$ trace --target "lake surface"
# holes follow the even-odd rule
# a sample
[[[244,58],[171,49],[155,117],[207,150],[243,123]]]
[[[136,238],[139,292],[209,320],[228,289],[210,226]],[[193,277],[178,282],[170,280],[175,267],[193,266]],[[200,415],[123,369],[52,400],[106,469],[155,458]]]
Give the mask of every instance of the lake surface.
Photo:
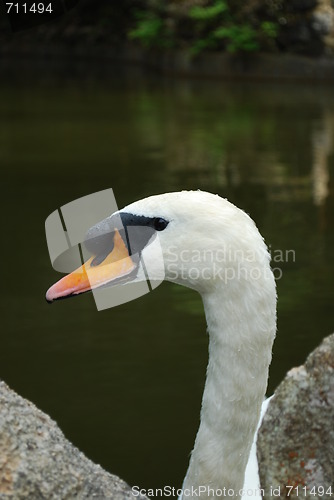
[[[50,266],[43,224],[47,216],[63,204],[90,193],[112,187],[119,207],[151,194],[184,189],[201,189],[219,193],[245,210],[253,217],[271,249],[278,278],[278,333],[274,348],[268,392],[272,392],[290,368],[303,363],[307,354],[334,330],[333,292],[334,272],[334,94],[331,87],[294,85],[246,84],[165,79],[118,67],[105,69],[81,66],[76,71],[27,65],[23,74],[14,69],[3,71],[0,87],[0,157],[2,188],[2,278],[1,297],[2,319],[0,361],[0,377],[56,420],[68,438],[92,459],[130,483],[146,488],[181,485],[198,425],[207,358],[207,338],[201,301],[195,292],[167,283],[137,300],[99,313],[90,294],[49,306],[44,299],[46,289],[61,276]]]

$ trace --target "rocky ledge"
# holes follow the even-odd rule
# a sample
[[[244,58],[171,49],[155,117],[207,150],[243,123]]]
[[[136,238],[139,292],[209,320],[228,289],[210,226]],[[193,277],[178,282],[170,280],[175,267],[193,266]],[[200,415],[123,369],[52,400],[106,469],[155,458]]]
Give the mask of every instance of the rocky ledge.
[[[320,346],[310,354],[304,365],[291,370],[277,389],[266,414],[258,437],[258,452],[261,483],[266,499],[273,498],[332,498],[333,493],[334,463],[334,334],[323,340]],[[31,403],[15,393],[4,382],[0,382],[0,498],[61,500],[65,498],[133,500],[131,489],[124,481],[110,474],[88,459],[66,439],[54,421]]]
[[[103,499],[112,498],[116,500],[134,499],[130,488],[124,481],[102,469],[99,465],[94,464],[67,440],[55,422],[31,403],[18,395],[7,386],[4,382],[0,382],[0,498],[25,499],[39,499],[58,500],[67,498],[86,499]]]
[[[300,498],[306,499],[333,498],[334,492],[334,349],[334,333],[323,340],[319,347],[310,354],[304,365],[290,370],[283,381],[279,386],[264,418],[258,437],[258,451],[261,485],[266,493],[265,498]]]

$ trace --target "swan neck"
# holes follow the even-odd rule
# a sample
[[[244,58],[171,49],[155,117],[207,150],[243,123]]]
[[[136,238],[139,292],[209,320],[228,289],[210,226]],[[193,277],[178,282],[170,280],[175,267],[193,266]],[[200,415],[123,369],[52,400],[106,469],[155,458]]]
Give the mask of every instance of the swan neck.
[[[202,296],[206,315],[209,337],[209,358],[206,381],[202,402],[200,427],[197,434],[186,477],[182,489],[201,488],[202,498],[212,498],[225,495],[237,499],[241,497],[245,471],[267,385],[268,369],[271,359],[271,353],[276,327],[276,295],[274,281],[270,280],[269,286],[257,289],[246,285],[242,295],[234,294],[234,290],[223,290]]]

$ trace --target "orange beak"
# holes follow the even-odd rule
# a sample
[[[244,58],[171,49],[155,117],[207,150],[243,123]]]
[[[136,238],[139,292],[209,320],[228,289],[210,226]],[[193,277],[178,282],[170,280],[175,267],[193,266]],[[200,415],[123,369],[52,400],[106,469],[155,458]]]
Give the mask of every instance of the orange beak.
[[[114,245],[113,249],[102,263],[96,265],[92,265],[94,256],[73,272],[61,279],[48,289],[46,296],[46,300],[50,303],[57,299],[63,298],[83,293],[97,288],[129,275],[136,269],[136,265],[130,256],[127,248],[118,230],[115,230],[114,237]]]

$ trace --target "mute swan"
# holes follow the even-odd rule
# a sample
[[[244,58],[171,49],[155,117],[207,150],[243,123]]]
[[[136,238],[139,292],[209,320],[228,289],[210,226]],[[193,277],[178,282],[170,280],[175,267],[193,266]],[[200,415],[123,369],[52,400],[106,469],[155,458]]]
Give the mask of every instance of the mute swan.
[[[46,298],[50,302],[116,283],[134,282],[143,279],[142,262],[149,268],[150,280],[164,279],[187,286],[198,291],[203,299],[209,337],[209,359],[202,403],[200,424],[183,485],[183,499],[200,496],[206,499],[224,495],[230,498],[262,498],[253,490],[259,487],[254,441],[267,385],[268,371],[276,328],[276,289],[267,248],[253,220],[243,211],[217,195],[199,191],[183,191],[153,196],[133,203],[112,215],[89,230],[85,246],[94,254],[81,268],[58,281],[47,291]],[[163,275],[160,267],[161,253],[163,260]],[[250,455],[256,462],[247,464]]]

